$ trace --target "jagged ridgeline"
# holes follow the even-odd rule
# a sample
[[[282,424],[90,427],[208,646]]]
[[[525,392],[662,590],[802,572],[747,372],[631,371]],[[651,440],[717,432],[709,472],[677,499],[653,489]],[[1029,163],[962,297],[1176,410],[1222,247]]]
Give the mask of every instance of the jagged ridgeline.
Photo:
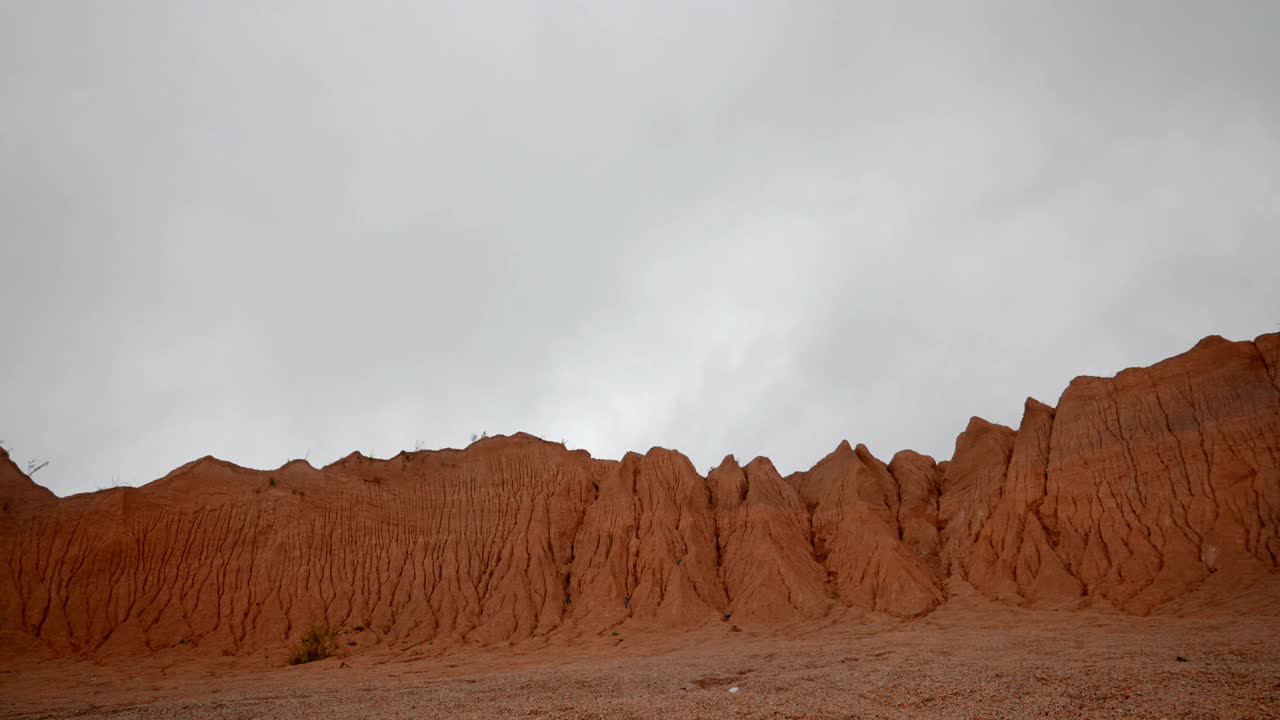
[[[681,453],[660,449],[610,462],[526,435],[483,439],[464,450],[413,452],[378,461],[355,454],[320,470],[298,460],[273,471],[253,471],[211,458],[199,459],[142,488],[118,488],[60,499],[33,483],[0,449],[0,644],[66,653],[133,654],[189,642],[231,653],[281,648],[312,623],[365,629],[387,645],[513,642],[544,637],[572,641],[624,626],[631,632],[687,629],[728,620],[746,629],[821,619],[853,621],[870,610],[909,618],[929,613],[965,586],[1001,601],[1037,607],[1072,608],[1100,602],[1139,615],[1173,603],[1210,602],[1249,587],[1278,569],[1280,536],[1280,334],[1244,343],[1210,337],[1183,355],[1111,378],[1077,378],[1053,408],[1029,399],[1018,431],[973,418],[946,462],[903,450],[886,464],[862,446],[841,445],[809,471],[782,477],[764,457],[741,466],[731,456],[704,478]]]

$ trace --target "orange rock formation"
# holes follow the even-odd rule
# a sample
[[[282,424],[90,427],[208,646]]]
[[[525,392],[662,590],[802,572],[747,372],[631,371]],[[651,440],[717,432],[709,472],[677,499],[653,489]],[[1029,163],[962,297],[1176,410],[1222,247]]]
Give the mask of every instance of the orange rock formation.
[[[741,466],[730,456],[705,478],[679,453],[658,448],[610,462],[523,434],[481,440],[464,450],[404,453],[385,461],[354,454],[320,470],[295,460],[274,471],[254,471],[206,456],[142,488],[119,488],[60,499],[32,482],[0,449],[0,644],[55,654],[139,654],[187,641],[230,654],[282,647],[313,622],[364,629],[387,647],[587,637],[620,626],[678,630],[721,621],[759,627],[877,612],[910,618],[929,613],[965,582],[997,600],[1037,607],[1072,608],[1099,602],[1139,615],[1176,603],[1210,602],[1280,570],[1280,333],[1244,343],[1209,337],[1181,356],[1110,378],[1077,377],[1053,408],[1029,398],[1018,431],[973,418],[946,463],[906,450],[886,465],[861,445],[842,444],[810,470],[783,478],[765,457]]]

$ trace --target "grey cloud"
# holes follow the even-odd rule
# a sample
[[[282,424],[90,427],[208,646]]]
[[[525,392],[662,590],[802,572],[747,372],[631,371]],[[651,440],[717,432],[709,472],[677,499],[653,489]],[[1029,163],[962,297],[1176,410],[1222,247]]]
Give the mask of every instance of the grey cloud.
[[[1278,329],[1280,241],[1280,12],[1273,3],[1093,3],[785,4],[781,3],[9,3],[0,8],[0,290],[7,350],[0,355],[0,438],[19,456],[52,459],[37,478],[62,494],[150,480],[206,452],[260,468],[306,454],[321,464],[356,449],[385,456],[414,445],[461,446],[471,432],[528,431],[609,457],[659,444],[684,450],[703,469],[726,453],[771,455],[782,471],[806,467],[846,437],[885,457],[907,446],[945,458],[970,414],[1016,425],[1026,394],[1052,403],[1074,374],[1108,374],[1182,351],[1208,333],[1240,339]]]

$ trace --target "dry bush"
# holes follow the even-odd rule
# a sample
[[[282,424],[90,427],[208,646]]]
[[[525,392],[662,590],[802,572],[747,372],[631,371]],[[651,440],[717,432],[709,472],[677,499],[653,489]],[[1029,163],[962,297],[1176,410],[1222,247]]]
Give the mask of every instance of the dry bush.
[[[316,623],[306,630],[293,650],[288,663],[294,665],[325,659],[337,653],[337,632],[322,624]]]

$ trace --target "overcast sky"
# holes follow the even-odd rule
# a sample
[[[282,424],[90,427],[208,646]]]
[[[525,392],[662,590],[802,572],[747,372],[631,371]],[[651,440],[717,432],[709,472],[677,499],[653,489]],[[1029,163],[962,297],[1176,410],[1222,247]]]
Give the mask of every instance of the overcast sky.
[[[384,458],[406,448],[465,446],[471,433],[527,431],[607,458],[657,445],[684,450],[703,471],[727,453],[770,456],[783,472],[807,468],[846,437],[886,459],[903,447],[946,458],[971,414],[1016,426],[1028,394],[1053,405],[1071,377],[1148,364],[1186,349],[1207,333],[1240,340],[1280,329],[1280,2],[884,3],[602,2],[93,2],[10,0],[0,4],[0,439],[19,461],[50,459],[35,479],[61,494],[146,482],[206,453],[261,469],[304,455],[319,466],[357,449]]]

